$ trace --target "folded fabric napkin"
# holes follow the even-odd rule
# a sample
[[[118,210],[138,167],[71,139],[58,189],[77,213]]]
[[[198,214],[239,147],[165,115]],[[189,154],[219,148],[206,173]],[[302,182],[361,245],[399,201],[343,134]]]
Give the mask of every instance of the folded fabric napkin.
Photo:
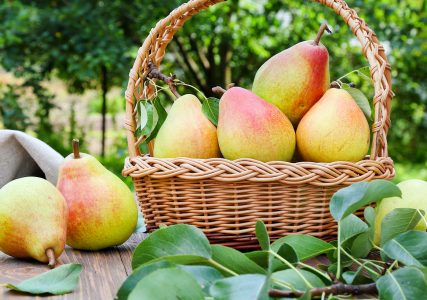
[[[9,130],[0,130],[0,188],[12,180],[22,177],[31,176],[41,177],[45,178],[55,185],[57,181],[59,167],[64,159],[61,155],[45,143],[31,136],[19,131]]]

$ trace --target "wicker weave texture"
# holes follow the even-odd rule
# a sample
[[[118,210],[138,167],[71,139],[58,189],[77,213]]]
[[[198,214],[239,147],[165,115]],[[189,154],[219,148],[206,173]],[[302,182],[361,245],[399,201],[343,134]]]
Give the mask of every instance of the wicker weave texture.
[[[129,80],[126,92],[126,115],[125,126],[127,133],[129,156],[125,164],[124,175],[132,177],[135,187],[148,227],[152,230],[162,224],[184,223],[196,225],[204,230],[212,241],[239,247],[253,247],[256,243],[253,230],[257,218],[265,221],[273,238],[292,233],[307,233],[324,238],[335,234],[336,227],[328,211],[330,197],[339,188],[353,183],[375,179],[391,179],[394,175],[393,162],[388,156],[386,135],[390,125],[390,111],[392,95],[390,66],[387,61],[383,48],[379,43],[375,34],[361,18],[342,0],[314,0],[330,8],[343,18],[359,41],[363,52],[369,64],[375,92],[373,100],[375,114],[372,130],[371,154],[365,159],[356,163],[346,162],[322,163],[302,162],[298,163],[278,162],[263,163],[255,160],[243,159],[232,161],[221,158],[202,160],[184,158],[170,159],[158,159],[140,155],[139,145],[144,138],[135,134],[138,121],[135,106],[139,101],[148,100],[153,94],[153,86],[147,78],[150,60],[159,68],[165,54],[166,48],[173,38],[174,34],[195,14],[223,0],[191,0],[173,11],[153,28],[140,49],[129,75]]]

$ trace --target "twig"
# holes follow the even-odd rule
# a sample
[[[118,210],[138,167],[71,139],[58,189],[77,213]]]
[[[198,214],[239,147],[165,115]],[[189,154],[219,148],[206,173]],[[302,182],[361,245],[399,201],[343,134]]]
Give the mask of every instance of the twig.
[[[269,290],[269,297],[274,297],[299,298],[305,294],[308,293],[312,296],[320,296],[323,294],[327,295],[334,294],[334,295],[347,294],[355,295],[375,293],[377,292],[377,288],[375,283],[364,284],[358,285],[350,285],[342,283],[338,283],[330,286],[329,287],[313,288],[307,291],[308,292],[303,291],[285,291],[274,289]]]
[[[171,91],[175,96],[178,99],[181,95],[177,92],[174,80],[175,80],[176,76],[175,75],[169,76],[167,76],[160,72],[160,71],[155,64],[151,61],[150,61],[148,65],[149,69],[148,77],[153,79],[157,79],[161,80],[166,83]]]
[[[222,96],[226,91],[225,89],[219,86],[215,86],[217,87],[213,87],[212,90],[214,93],[219,95]]]

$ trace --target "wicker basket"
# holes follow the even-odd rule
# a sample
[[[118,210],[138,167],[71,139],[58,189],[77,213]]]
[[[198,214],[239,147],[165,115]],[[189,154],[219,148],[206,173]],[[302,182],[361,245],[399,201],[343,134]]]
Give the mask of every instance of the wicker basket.
[[[177,31],[195,14],[223,0],[192,0],[171,12],[169,16],[159,22],[146,39],[139,51],[131,72],[126,92],[126,122],[129,156],[126,160],[123,174],[132,178],[148,230],[152,230],[163,224],[187,223],[201,228],[212,242],[239,248],[252,248],[257,245],[254,234],[254,223],[260,218],[266,223],[272,239],[294,233],[310,234],[327,240],[336,234],[336,226],[329,212],[329,201],[333,193],[343,187],[353,183],[375,179],[391,179],[395,173],[392,160],[388,157],[386,136],[390,123],[390,103],[392,98],[390,68],[383,50],[374,33],[366,24],[343,0],[315,0],[331,8],[344,19],[360,42],[364,53],[369,63],[375,90],[374,102],[375,120],[372,129],[373,136],[370,156],[356,163],[346,162],[323,163],[301,162],[297,163],[277,162],[264,163],[253,159],[241,159],[233,161],[221,158],[205,159],[178,158],[174,159],[159,159],[141,155],[139,148],[142,138],[135,135],[136,123],[135,104],[153,92],[147,81],[148,64],[151,60],[158,67],[165,54],[165,49]]]

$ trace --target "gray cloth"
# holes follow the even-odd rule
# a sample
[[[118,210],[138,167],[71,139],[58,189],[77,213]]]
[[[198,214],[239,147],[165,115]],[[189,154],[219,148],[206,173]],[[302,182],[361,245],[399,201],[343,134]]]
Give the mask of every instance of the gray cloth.
[[[64,159],[61,155],[45,143],[20,131],[6,130],[0,130],[0,188],[12,180],[22,177],[31,176],[41,177],[45,178],[55,185],[57,181],[59,167]]]

